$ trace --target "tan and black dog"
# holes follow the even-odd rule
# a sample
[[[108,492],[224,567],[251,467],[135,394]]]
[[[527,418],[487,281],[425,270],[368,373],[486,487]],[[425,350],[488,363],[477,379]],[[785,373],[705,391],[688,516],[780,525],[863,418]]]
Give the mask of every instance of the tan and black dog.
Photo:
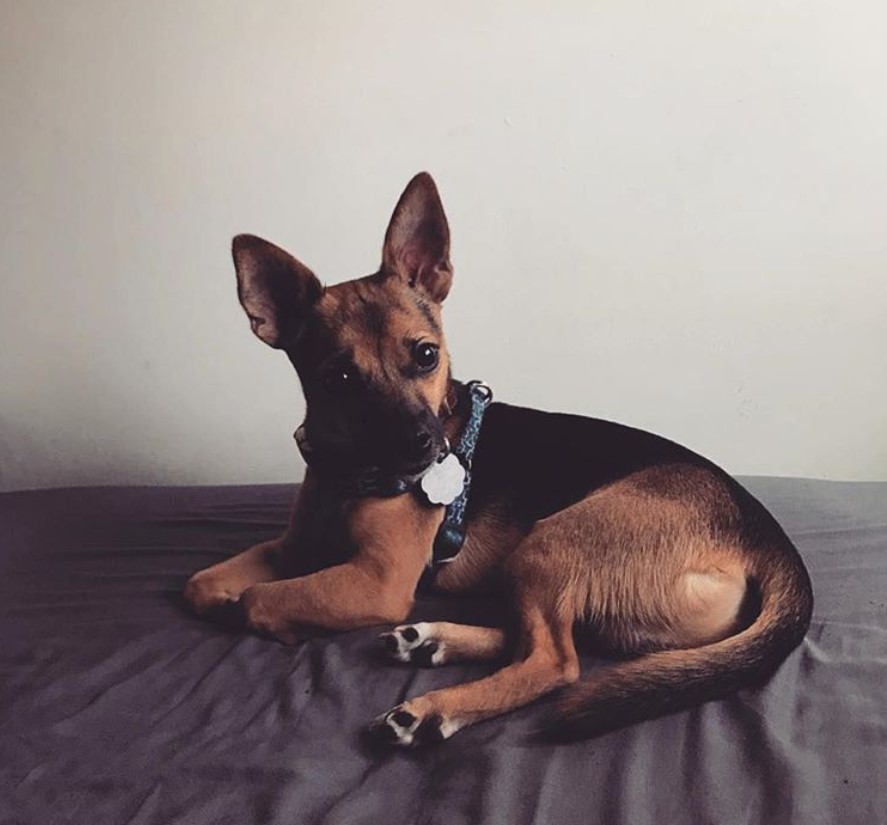
[[[434,588],[455,594],[493,585],[508,594],[513,610],[499,629],[430,622],[398,626],[384,640],[393,659],[431,665],[507,657],[508,664],[487,678],[413,698],[377,719],[373,727],[394,744],[407,745],[448,737],[467,725],[517,708],[557,688],[564,688],[552,725],[565,737],[589,736],[725,695],[766,678],[804,637],[812,612],[811,583],[797,552],[775,519],[741,486],[708,460],[663,438],[611,422],[492,403],[483,416],[472,464],[462,549],[450,563],[435,570]],[[317,629],[342,630],[405,621],[448,510],[412,487],[461,438],[475,410],[470,387],[452,379],[440,308],[452,285],[448,224],[433,180],[423,172],[410,182],[397,205],[386,233],[381,267],[372,275],[325,288],[307,267],[274,245],[251,235],[237,236],[233,243],[239,297],[257,337],[286,353],[301,379],[308,411],[299,437],[309,465],[286,534],[192,576],[185,595],[201,616],[238,618],[250,629],[292,643]],[[616,657],[581,683],[576,641],[589,636]]]

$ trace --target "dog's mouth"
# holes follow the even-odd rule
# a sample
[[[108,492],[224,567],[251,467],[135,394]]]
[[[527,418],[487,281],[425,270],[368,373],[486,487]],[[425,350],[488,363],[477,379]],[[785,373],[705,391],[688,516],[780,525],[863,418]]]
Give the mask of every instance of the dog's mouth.
[[[294,436],[297,443],[307,463],[326,474],[348,477],[354,480],[371,482],[394,478],[411,479],[418,479],[437,461],[449,452],[449,444],[445,438],[442,445],[432,447],[422,457],[396,458],[392,460],[379,461],[378,456],[358,456],[354,450],[339,450],[317,447],[309,441],[304,425],[299,427]]]
[[[413,456],[396,463],[389,471],[392,475],[406,477],[412,476],[417,477],[422,475],[431,467],[450,452],[450,444],[446,436],[434,441],[420,458]],[[384,471],[384,467],[379,469]]]
[[[369,478],[416,478],[420,477],[449,451],[448,442],[443,448],[429,453],[421,459],[412,459],[400,461],[368,464],[362,467],[353,468],[354,475],[364,475]]]
[[[394,470],[392,474],[398,476],[402,476],[409,477],[413,476],[417,477],[423,475],[437,459],[434,458],[420,462],[401,465]]]

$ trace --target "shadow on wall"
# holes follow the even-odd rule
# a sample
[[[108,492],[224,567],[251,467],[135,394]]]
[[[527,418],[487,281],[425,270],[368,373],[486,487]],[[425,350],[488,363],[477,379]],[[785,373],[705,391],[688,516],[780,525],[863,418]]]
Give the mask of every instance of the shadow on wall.
[[[168,445],[164,445],[165,434],[173,424],[148,405],[139,403],[139,399],[116,394],[110,386],[91,396],[88,405],[69,398],[38,415],[15,417],[18,422],[29,422],[29,427],[14,423],[5,416],[0,420],[0,491],[76,486],[119,484],[157,484],[169,481]],[[182,484],[200,483],[200,472],[188,472],[186,466],[177,473],[177,481]],[[64,426],[55,426],[61,415],[65,420]],[[142,434],[136,442],[132,437],[133,431]],[[80,423],[80,427],[72,428],[72,420]],[[179,465],[186,465],[180,456]]]
[[[0,492],[37,488],[106,485],[113,479],[120,478],[132,483],[153,484],[162,482],[165,474],[144,455],[123,449],[125,445],[110,439],[104,439],[95,432],[84,431],[82,437],[63,443],[59,437],[29,429],[12,427],[8,421],[0,421]]]

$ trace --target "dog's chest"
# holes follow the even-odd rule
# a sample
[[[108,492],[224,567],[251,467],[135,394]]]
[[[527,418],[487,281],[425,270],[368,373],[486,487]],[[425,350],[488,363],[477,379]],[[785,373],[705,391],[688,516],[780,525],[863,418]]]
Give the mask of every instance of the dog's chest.
[[[312,486],[304,490],[303,499],[290,525],[286,545],[291,551],[286,560],[292,575],[303,576],[339,564],[345,563],[354,556],[355,548],[349,533],[347,508],[344,502]]]

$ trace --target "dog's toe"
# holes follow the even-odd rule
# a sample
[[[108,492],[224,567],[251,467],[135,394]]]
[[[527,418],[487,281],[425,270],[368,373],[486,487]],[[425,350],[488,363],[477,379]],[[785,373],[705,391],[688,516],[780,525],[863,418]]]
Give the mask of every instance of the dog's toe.
[[[443,648],[438,642],[432,641],[427,641],[415,648],[410,653],[410,662],[421,666],[428,667],[435,666],[443,663]]]
[[[370,727],[370,733],[381,742],[395,746],[408,747],[414,744],[415,735],[419,725],[419,719],[401,705],[374,720]]]
[[[446,653],[444,644],[434,638],[432,624],[425,622],[415,624],[398,626],[393,631],[382,634],[381,638],[390,657],[399,662],[411,663],[423,666],[435,666],[443,664],[446,658]]]
[[[404,705],[400,705],[373,721],[370,727],[370,733],[380,742],[399,747],[410,747],[442,741],[455,732],[457,726],[447,725],[439,715],[432,715],[423,719],[417,716]]]

